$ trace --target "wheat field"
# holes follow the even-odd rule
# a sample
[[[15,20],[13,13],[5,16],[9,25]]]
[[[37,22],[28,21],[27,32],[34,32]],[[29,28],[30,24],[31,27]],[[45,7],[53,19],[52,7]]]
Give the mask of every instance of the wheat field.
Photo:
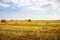
[[[0,22],[0,40],[60,40],[60,20],[30,20],[32,21],[24,20],[6,20],[6,22],[1,22],[1,19]]]

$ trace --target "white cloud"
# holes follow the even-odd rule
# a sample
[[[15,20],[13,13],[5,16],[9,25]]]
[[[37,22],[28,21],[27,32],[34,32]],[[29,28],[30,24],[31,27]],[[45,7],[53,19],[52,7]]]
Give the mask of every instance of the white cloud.
[[[3,2],[11,2],[15,4],[19,3],[18,2],[18,0],[3,0]]]
[[[10,7],[10,5],[6,4],[0,2],[0,6],[6,8]]]
[[[16,7],[26,7],[33,10],[48,10],[46,9],[50,10],[49,9],[53,10],[57,10],[59,8],[60,4],[57,0],[2,0],[5,2],[10,2],[14,3]],[[48,4],[52,4],[48,7],[50,8],[47,8],[41,7]]]
[[[12,7],[12,9],[17,9],[14,7]]]

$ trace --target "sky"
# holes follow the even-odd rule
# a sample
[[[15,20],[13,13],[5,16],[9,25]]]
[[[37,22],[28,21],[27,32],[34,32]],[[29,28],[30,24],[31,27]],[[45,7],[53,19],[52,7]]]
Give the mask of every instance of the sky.
[[[26,19],[39,20],[60,20],[60,0],[0,0],[0,19],[15,19],[19,20],[22,19]]]

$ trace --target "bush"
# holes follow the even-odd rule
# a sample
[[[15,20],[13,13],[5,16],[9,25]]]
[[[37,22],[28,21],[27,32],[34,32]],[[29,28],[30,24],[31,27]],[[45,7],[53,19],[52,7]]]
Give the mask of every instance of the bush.
[[[1,22],[3,23],[7,23],[5,22],[7,21],[2,19]]]
[[[28,22],[31,22],[31,19],[29,19]]]

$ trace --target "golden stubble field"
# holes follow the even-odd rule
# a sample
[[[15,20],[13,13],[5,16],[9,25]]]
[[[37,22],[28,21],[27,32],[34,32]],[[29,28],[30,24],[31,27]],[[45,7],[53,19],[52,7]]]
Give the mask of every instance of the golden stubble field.
[[[0,20],[0,40],[60,40],[60,20],[30,20],[32,21],[24,20],[8,20],[5,22],[1,22]]]

